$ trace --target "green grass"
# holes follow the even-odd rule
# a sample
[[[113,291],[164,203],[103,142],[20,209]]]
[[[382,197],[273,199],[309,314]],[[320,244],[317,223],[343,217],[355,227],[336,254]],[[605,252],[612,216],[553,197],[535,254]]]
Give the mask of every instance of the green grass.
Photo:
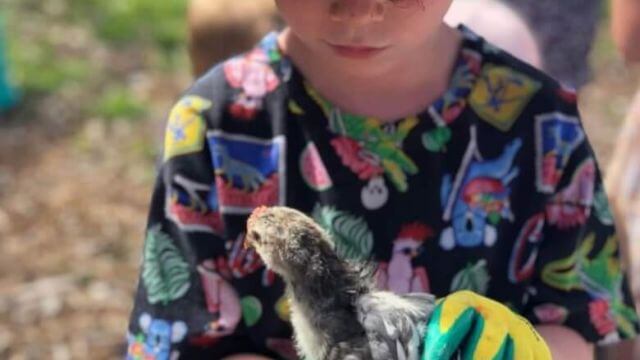
[[[91,72],[91,65],[88,60],[82,58],[68,57],[59,57],[51,45],[44,42],[33,42],[31,43],[23,43],[14,45],[9,52],[10,66],[17,84],[27,93],[32,93],[53,92],[68,84],[77,84],[85,82],[88,78]]]
[[[155,46],[165,51],[171,51],[183,45],[186,34],[186,0],[67,0],[71,3],[72,17],[75,21],[86,21],[92,26],[98,38],[114,45],[128,44],[140,41],[149,41]]]
[[[90,73],[90,65],[87,59],[58,53],[54,45],[42,33],[25,35],[21,30],[23,24],[20,20],[21,8],[17,6],[9,7],[0,15],[0,25],[4,31],[4,39],[6,43],[6,53],[10,78],[14,80],[15,84],[25,93],[48,93],[53,92],[68,84],[85,82]],[[33,21],[38,22],[43,19],[38,18]],[[21,6],[26,6],[29,4],[24,2]],[[14,28],[18,31],[8,31]]]
[[[104,69],[97,68],[81,55],[69,55],[58,45],[52,43],[48,35],[49,27],[55,26],[87,28],[94,35],[96,44],[106,47],[109,51],[117,51],[124,47],[133,47],[157,54],[164,58],[160,63],[167,64],[173,71],[176,55],[183,51],[186,43],[186,0],[61,0],[63,13],[55,16],[40,12],[37,18],[30,17],[37,5],[35,0],[8,0],[6,8],[0,8],[0,27],[4,16],[7,20],[4,27],[8,36],[8,57],[10,67],[17,85],[26,93],[54,93],[67,85],[80,83],[86,86],[110,81]],[[140,113],[138,108],[117,95],[111,94],[101,105],[104,112],[109,115],[123,113],[129,116]],[[41,28],[33,24],[48,23]],[[9,33],[8,28],[17,30]]]
[[[107,89],[97,101],[95,109],[88,109],[91,111],[97,116],[109,121],[133,121],[138,120],[146,115],[146,106],[136,98],[134,94],[130,90],[125,87],[119,86],[114,86]]]

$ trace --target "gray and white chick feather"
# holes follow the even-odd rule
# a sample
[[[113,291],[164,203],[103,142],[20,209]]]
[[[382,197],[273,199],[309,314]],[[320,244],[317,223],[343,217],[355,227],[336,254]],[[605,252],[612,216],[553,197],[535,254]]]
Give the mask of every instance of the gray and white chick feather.
[[[431,294],[417,293],[398,295],[391,292],[376,290],[373,279],[374,269],[370,264],[353,262],[339,258],[328,234],[309,217],[301,212],[287,207],[262,207],[255,210],[248,219],[245,246],[253,247],[261,257],[266,266],[281,276],[284,280],[291,307],[291,318],[296,346],[300,356],[307,360],[419,360],[428,319],[434,307],[435,299]]]

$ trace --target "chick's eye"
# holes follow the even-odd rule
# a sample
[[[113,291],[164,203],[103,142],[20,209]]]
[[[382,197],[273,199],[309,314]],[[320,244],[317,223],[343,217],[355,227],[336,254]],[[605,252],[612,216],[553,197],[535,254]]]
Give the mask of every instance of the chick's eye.
[[[250,237],[255,241],[259,243],[261,241],[261,237],[259,233],[255,231],[251,231],[250,233]]]

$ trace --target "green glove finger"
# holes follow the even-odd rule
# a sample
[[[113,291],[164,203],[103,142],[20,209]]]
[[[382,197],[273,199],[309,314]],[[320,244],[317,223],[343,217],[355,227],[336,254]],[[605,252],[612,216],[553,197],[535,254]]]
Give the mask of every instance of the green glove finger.
[[[507,341],[506,348],[504,354],[504,360],[513,360],[515,359],[514,344],[513,340],[511,336],[508,336]]]
[[[481,314],[477,314],[473,328],[465,344],[463,344],[463,360],[476,360],[480,359],[495,360],[513,360],[513,358],[506,357],[510,346],[511,340],[506,331],[506,327],[495,324],[489,329],[484,329],[489,325]],[[499,342],[500,344],[497,351],[486,345]],[[480,344],[481,340],[484,343]],[[486,332],[492,332],[489,334]]]
[[[468,291],[459,291],[448,296],[438,303],[427,326],[422,360],[443,360],[448,359],[458,351],[462,350],[462,359],[467,360],[551,360],[551,355],[547,345],[531,324],[524,318],[514,313],[503,304]]]
[[[450,359],[457,349],[472,327],[477,314],[473,308],[469,307],[462,312],[454,322],[450,328],[443,331],[440,326],[442,314],[442,306],[444,302],[440,302],[435,309],[428,324],[424,342],[425,346],[421,360],[446,360]]]

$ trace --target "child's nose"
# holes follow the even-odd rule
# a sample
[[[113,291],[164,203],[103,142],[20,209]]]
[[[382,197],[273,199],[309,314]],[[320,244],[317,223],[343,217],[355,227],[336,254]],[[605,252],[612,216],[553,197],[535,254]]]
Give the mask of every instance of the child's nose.
[[[386,7],[384,1],[386,0],[332,0],[330,7],[330,12],[331,18],[335,21],[368,22],[375,21],[379,21],[383,19]]]

